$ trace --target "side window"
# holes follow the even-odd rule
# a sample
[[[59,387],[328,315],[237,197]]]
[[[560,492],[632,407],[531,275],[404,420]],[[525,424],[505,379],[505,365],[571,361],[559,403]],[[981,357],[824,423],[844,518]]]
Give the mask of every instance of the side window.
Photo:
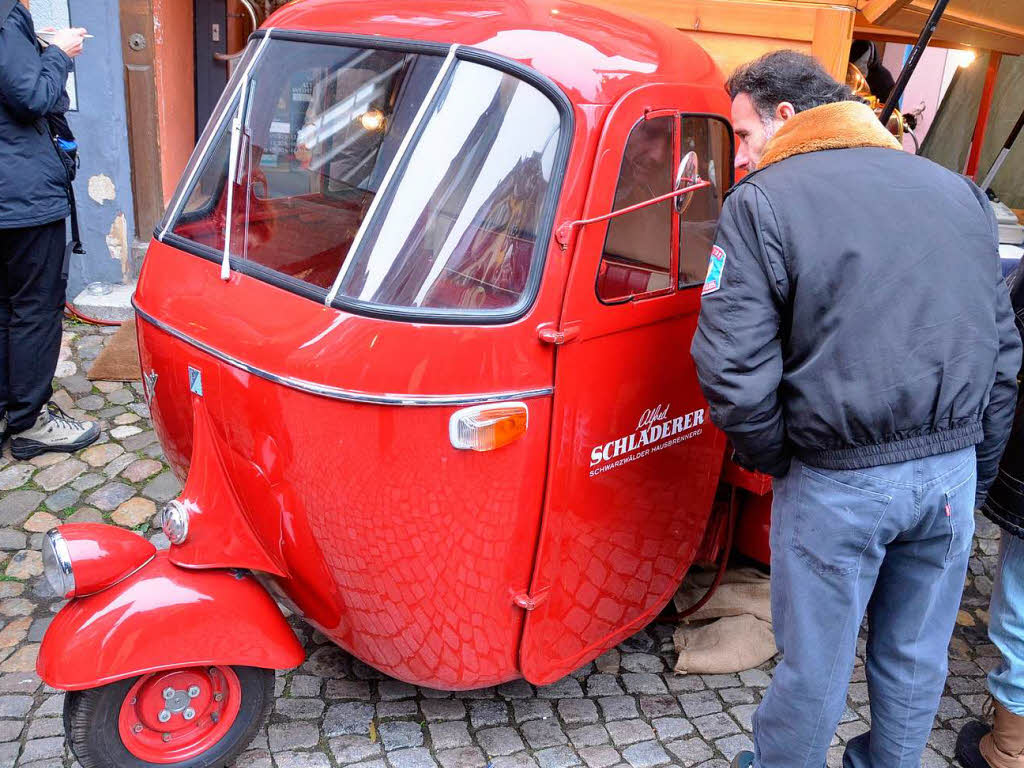
[[[701,178],[710,182],[710,187],[693,192],[688,206],[680,216],[679,229],[679,284],[680,288],[702,284],[706,277],[709,255],[712,247],[725,194],[732,182],[733,162],[733,139],[728,123],[716,117],[685,115],[681,119],[680,156],[694,150],[698,156],[698,168]]]
[[[673,202],[669,200],[612,219],[609,224],[597,281],[597,296],[603,302],[613,302],[670,289],[673,283],[672,262]],[[669,193],[673,183],[673,129],[677,118],[670,115],[643,120],[634,127],[627,141],[612,209],[617,210]]]

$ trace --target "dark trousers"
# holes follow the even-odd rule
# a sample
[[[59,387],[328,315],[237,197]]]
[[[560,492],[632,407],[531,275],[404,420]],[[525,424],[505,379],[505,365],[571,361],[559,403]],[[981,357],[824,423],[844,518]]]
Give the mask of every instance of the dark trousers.
[[[67,280],[61,276],[66,238],[65,220],[60,220],[49,224],[26,228],[0,229],[0,411],[6,409],[12,434],[32,427],[38,414],[52,395],[52,380],[57,366],[61,342],[63,312]]]

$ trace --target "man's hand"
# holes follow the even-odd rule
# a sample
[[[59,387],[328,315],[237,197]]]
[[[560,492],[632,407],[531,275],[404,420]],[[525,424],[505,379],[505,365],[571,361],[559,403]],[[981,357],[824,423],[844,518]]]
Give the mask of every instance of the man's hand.
[[[66,53],[70,58],[74,58],[81,54],[83,50],[83,44],[84,38],[88,31],[84,28],[66,28],[54,32],[50,40],[50,44],[58,47]]]

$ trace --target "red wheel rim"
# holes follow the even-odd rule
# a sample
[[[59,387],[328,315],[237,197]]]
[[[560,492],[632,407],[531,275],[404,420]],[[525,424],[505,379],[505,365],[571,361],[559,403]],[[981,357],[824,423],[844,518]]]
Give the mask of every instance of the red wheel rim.
[[[235,671],[229,666],[197,667],[153,673],[141,677],[127,693],[120,709],[118,721],[119,736],[126,749],[134,756],[150,763],[169,764],[194,758],[206,752],[221,740],[236,720],[241,705],[241,686]]]

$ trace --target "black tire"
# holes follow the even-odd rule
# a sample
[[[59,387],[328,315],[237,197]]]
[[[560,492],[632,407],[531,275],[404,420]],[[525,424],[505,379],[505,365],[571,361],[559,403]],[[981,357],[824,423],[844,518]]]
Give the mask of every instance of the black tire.
[[[274,671],[252,667],[234,666],[242,691],[239,713],[225,736],[203,754],[189,760],[166,764],[151,763],[137,758],[126,749],[118,733],[118,713],[127,693],[139,678],[131,678],[92,689],[66,693],[64,703],[64,725],[67,742],[83,768],[223,768],[233,762],[249,745],[269,715],[274,699]]]

